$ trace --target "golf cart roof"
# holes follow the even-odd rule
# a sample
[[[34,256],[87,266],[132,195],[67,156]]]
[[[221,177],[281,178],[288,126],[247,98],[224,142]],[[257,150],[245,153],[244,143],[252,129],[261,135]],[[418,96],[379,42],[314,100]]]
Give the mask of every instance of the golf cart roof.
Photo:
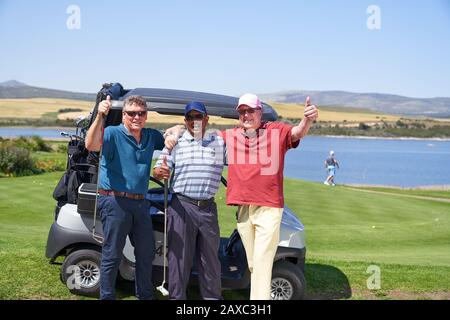
[[[137,95],[144,97],[147,102],[147,107],[148,111],[153,111],[161,114],[170,115],[184,115],[184,108],[186,104],[192,101],[198,101],[204,103],[209,115],[217,116],[225,118],[238,119],[239,117],[235,107],[238,105],[238,98],[229,96],[192,91],[167,89],[147,88],[136,88],[129,91],[119,99],[113,102],[112,109],[121,109],[123,106],[123,102],[128,96]],[[277,120],[278,116],[277,112],[269,105],[263,102],[263,120],[269,121],[273,121]]]

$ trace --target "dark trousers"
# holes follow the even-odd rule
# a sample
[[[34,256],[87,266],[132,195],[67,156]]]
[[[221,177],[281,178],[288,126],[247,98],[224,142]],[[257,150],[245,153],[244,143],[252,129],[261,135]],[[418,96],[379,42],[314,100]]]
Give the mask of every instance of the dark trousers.
[[[180,199],[174,195],[168,209],[168,257],[169,279],[169,299],[186,300],[186,291],[188,284],[195,253],[197,258],[200,293],[203,299],[221,299],[221,265],[218,255],[218,251],[220,243],[220,235],[217,214],[217,206],[213,200],[203,207],[199,207],[193,204]]]
[[[115,287],[118,269],[123,255],[123,250],[127,235],[130,235],[130,239],[134,247],[134,251],[136,262],[136,274],[135,278],[136,296],[142,300],[154,299],[154,291],[152,281],[152,264],[155,252],[155,246],[152,222],[149,207],[148,201],[144,200],[136,200],[122,197],[106,196],[100,195],[98,199],[98,208],[101,215],[101,219],[103,228],[104,240],[102,251],[100,282],[100,299],[115,299]]]

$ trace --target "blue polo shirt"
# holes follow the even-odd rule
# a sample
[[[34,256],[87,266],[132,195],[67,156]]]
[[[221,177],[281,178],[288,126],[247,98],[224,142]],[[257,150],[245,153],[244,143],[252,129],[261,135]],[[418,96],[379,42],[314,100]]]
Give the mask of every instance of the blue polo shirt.
[[[154,150],[161,150],[164,146],[164,139],[162,135],[158,130],[147,128],[142,129],[141,134],[141,140],[138,145],[135,138],[131,135],[122,123],[118,126],[109,126],[104,131],[104,137],[102,153],[102,158],[100,162],[100,167],[99,188],[103,189],[140,194],[147,194],[150,171],[150,167]]]

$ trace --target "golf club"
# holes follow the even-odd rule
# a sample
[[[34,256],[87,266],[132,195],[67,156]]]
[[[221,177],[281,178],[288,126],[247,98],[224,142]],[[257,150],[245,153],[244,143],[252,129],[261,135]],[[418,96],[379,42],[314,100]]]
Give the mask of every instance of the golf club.
[[[87,118],[84,116],[79,116],[75,122],[76,126],[76,135],[79,135],[80,128],[80,124]]]
[[[78,127],[80,126],[80,122],[81,124],[85,119],[86,121],[86,116],[79,116],[76,121],[76,126]]]
[[[157,287],[157,290],[164,296],[168,296],[169,294],[168,290],[164,287],[166,280],[166,253],[167,231],[167,219],[168,197],[168,179],[164,179],[164,231],[163,252],[163,281],[161,285]]]
[[[60,134],[61,136],[70,138],[70,143],[72,144],[73,139],[72,135],[66,132],[60,132]]]
[[[95,241],[101,244],[102,244],[104,240],[103,236],[96,234],[95,229],[96,225],[97,209],[98,195],[99,183],[100,163],[102,157],[103,141],[104,132],[105,124],[105,116],[102,117],[101,137],[101,141],[99,153],[98,164],[97,174],[96,189],[94,208],[94,215],[92,231],[92,236]]]
[[[75,138],[75,140],[82,140],[84,139],[80,136],[76,134],[70,134],[66,132],[60,132],[60,135],[64,137],[69,137],[71,140],[72,142]]]

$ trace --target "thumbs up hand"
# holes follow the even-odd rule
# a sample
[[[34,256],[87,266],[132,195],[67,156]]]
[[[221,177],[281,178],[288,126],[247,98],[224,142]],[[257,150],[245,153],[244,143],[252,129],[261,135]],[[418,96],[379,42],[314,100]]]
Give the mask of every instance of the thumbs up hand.
[[[308,121],[315,121],[318,117],[318,110],[316,106],[311,104],[311,100],[310,96],[307,96],[305,103],[304,116]]]
[[[101,101],[98,107],[98,114],[102,116],[106,116],[108,113],[111,107],[111,97],[108,95],[106,99],[106,100]]]
[[[159,167],[155,168],[153,174],[155,178],[159,180],[164,179],[169,179],[170,177],[170,169],[167,163],[167,156],[164,156],[163,159],[162,165]]]

